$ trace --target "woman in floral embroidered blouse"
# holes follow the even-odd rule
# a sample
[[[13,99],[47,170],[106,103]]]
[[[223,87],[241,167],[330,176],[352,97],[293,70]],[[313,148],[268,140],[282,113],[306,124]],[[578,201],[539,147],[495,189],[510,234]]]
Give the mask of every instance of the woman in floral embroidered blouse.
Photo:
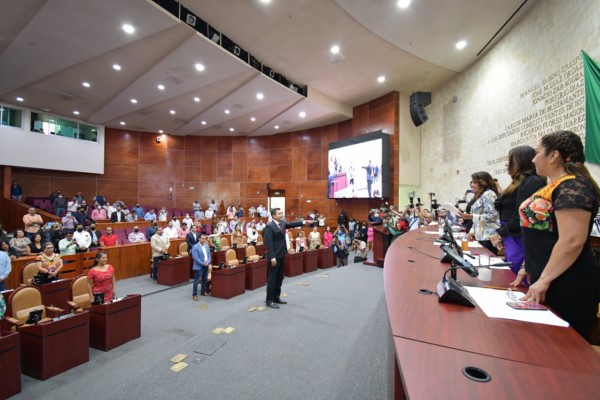
[[[490,240],[490,236],[496,233],[497,229],[500,227],[498,213],[495,208],[494,203],[498,195],[498,189],[494,180],[490,174],[484,171],[472,173],[470,186],[474,193],[476,199],[471,209],[472,215],[460,214],[464,218],[472,217],[473,224],[469,233],[470,238],[474,237],[480,244],[497,255],[498,249],[494,247]]]
[[[54,252],[54,245],[48,242],[44,244],[44,248],[43,252],[39,254],[37,258],[38,268],[38,274],[43,275],[48,275],[48,280],[56,280],[59,273],[63,266],[63,263],[60,255],[55,253]]]
[[[559,131],[543,136],[536,150],[536,155],[533,160],[538,174],[549,177],[549,184],[535,193],[521,204],[520,209],[522,232],[525,248],[525,260],[523,268],[512,285],[519,285],[527,274],[532,284],[523,300],[538,303],[546,303],[587,340],[596,319],[600,297],[600,268],[593,255],[589,240],[589,236],[599,205],[600,189],[584,165],[585,159],[582,142],[578,135],[568,131]]]

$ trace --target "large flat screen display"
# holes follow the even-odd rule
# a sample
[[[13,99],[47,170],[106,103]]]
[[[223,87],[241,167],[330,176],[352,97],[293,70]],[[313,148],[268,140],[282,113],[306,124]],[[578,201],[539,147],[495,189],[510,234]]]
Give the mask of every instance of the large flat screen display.
[[[384,198],[389,197],[389,173],[390,169],[389,146],[389,135],[378,131],[329,144],[328,153],[328,198],[332,199],[345,198]]]

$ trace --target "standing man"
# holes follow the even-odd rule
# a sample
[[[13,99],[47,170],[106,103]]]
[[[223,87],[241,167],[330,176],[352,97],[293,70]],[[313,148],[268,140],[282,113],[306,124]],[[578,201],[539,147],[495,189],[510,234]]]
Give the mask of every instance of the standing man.
[[[117,204],[116,211],[111,214],[111,222],[115,223],[120,222],[125,222],[125,215],[123,211],[121,211],[121,206]]]
[[[371,196],[371,187],[373,180],[373,167],[370,159],[367,166],[363,166],[362,168],[366,170],[366,174],[368,194],[369,199]]]
[[[21,201],[22,199],[22,190],[21,186],[16,182],[18,181],[13,181],[11,188],[11,199],[18,201]]]
[[[280,309],[279,304],[286,304],[288,303],[280,298],[282,282],[283,282],[285,264],[285,257],[287,252],[286,233],[286,229],[291,228],[300,227],[304,225],[307,221],[287,223],[284,219],[282,211],[278,208],[273,208],[271,211],[272,221],[267,224],[264,230],[264,240],[271,262],[268,274],[266,305],[271,308]]]
[[[192,253],[191,252],[193,248],[199,241],[200,235],[197,231],[197,227],[196,225],[192,225],[190,232],[186,235],[185,239],[188,246],[188,253]]]
[[[193,247],[191,252],[194,262],[193,269],[194,273],[193,294],[193,300],[198,302],[198,283],[201,278],[201,289],[200,293],[202,297],[207,295],[206,289],[208,272],[211,259],[211,255],[209,246],[206,240],[206,235],[202,234],[198,242]]]
[[[153,261],[153,275],[152,277],[155,283],[157,283],[157,274],[158,264],[164,255],[168,255],[169,253],[170,240],[163,232],[163,227],[157,227],[156,233],[152,237],[150,241],[151,245]]]
[[[32,241],[35,235],[40,229],[43,224],[42,217],[38,214],[36,212],[35,208],[32,207],[28,209],[28,214],[24,215],[23,217],[24,229],[26,238],[27,237]]]
[[[92,242],[91,237],[89,233],[83,229],[83,225],[80,223],[76,225],[76,230],[73,234],[73,238],[77,244],[76,253],[83,253],[89,251]]]

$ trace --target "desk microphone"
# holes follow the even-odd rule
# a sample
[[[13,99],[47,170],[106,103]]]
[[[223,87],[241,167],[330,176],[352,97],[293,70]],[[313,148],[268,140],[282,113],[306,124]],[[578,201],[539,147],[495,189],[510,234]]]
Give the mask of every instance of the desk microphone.
[[[489,267],[503,267],[508,266],[509,268],[512,264],[512,262],[499,262],[501,263],[490,264]]]

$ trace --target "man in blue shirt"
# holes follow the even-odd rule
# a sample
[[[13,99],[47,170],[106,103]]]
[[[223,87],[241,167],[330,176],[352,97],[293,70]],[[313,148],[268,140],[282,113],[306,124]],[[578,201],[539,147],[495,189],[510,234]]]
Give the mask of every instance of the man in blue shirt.
[[[131,211],[135,213],[137,215],[137,219],[141,219],[144,218],[144,214],[143,209],[139,204],[136,204],[135,207],[133,207]]]
[[[149,221],[156,221],[157,217],[154,209],[150,209],[144,216],[144,220]]]
[[[206,240],[206,235],[202,234],[198,242],[192,247],[192,257],[194,261],[193,268],[194,273],[193,294],[193,300],[198,302],[198,283],[201,278],[201,288],[200,293],[202,297],[207,295],[206,289],[208,272],[211,260],[211,255],[209,246]]]
[[[102,206],[104,206],[106,202],[106,201],[104,197],[101,193],[102,192],[98,192],[97,196],[95,196],[93,200]]]
[[[22,190],[21,186],[16,182],[18,181],[13,181],[13,183],[11,187],[11,197],[13,200],[20,201],[22,200]]]

